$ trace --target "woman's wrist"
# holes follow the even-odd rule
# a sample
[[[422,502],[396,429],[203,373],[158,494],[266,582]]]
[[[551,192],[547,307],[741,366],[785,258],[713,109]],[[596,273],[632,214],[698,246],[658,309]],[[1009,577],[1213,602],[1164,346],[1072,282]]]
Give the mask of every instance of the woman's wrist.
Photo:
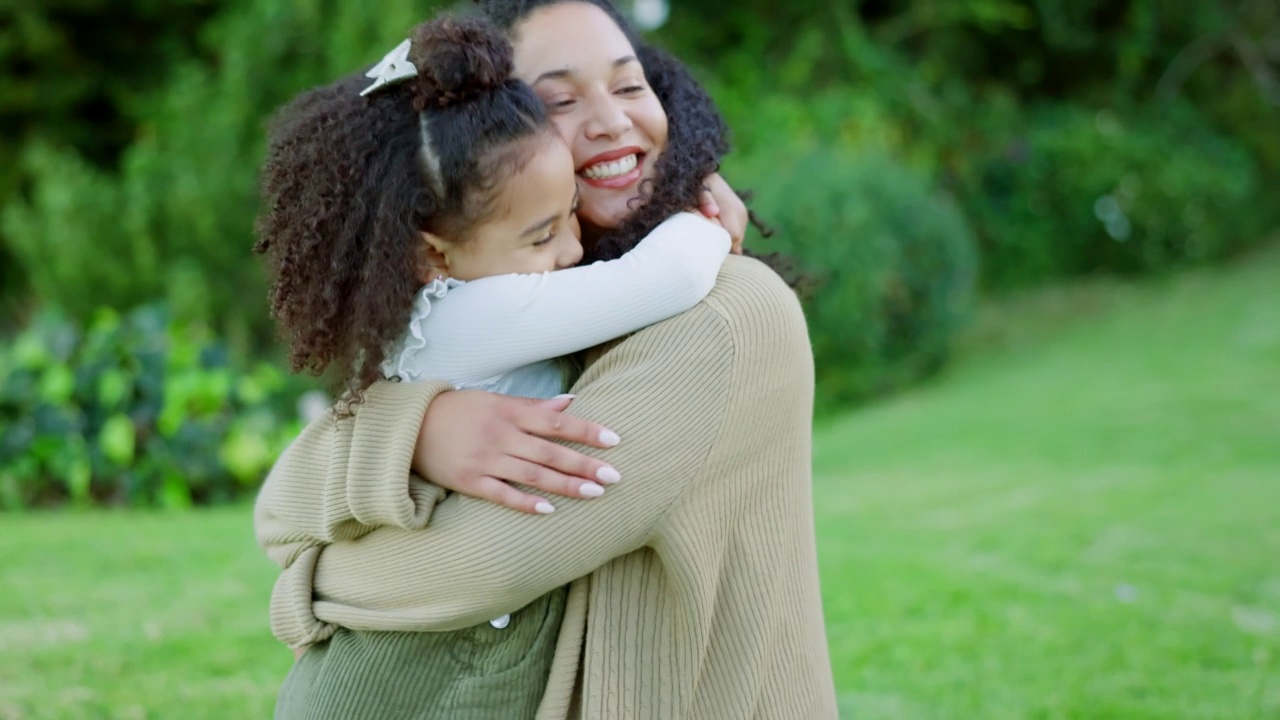
[[[440,393],[425,410],[413,456],[413,469],[439,487],[531,514],[545,514],[554,511],[554,495],[576,498],[596,498],[604,493],[605,487],[622,479],[611,466],[553,441],[560,440],[601,448],[611,447],[619,442],[617,435],[603,426],[563,413],[573,399],[569,394],[542,401],[468,390]],[[516,488],[512,483],[544,493],[535,495]]]

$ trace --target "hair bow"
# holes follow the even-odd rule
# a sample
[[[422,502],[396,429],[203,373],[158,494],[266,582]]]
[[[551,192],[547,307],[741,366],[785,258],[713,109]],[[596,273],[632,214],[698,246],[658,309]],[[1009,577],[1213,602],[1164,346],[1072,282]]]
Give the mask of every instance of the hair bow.
[[[411,41],[406,39],[390,52],[384,56],[382,60],[368,71],[365,76],[375,81],[360,93],[362,97],[382,88],[414,77],[418,74],[418,70],[408,58]]]

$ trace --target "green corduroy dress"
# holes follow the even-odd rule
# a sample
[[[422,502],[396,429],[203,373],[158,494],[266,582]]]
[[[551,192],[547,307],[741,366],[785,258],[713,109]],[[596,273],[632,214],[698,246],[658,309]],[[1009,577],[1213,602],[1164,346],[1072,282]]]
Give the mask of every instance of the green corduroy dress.
[[[499,630],[488,623],[453,632],[398,632],[338,630],[332,638],[309,649],[291,670],[281,690],[275,713],[276,720],[522,720],[533,718],[546,686],[565,607],[567,588],[560,588],[540,598],[512,615],[508,626]]]

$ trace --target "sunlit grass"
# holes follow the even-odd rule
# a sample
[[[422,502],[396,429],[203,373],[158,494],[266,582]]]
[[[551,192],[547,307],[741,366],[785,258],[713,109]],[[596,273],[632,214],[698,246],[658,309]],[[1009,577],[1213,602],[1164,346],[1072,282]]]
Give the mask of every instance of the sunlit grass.
[[[1027,298],[1028,309],[1001,312],[1000,334],[978,334],[986,346],[937,383],[823,426],[818,433],[816,496],[829,636],[842,703],[857,718],[1280,718],[1280,254],[1273,252],[1235,266],[1139,287],[1109,285]]]
[[[959,366],[927,387],[820,425],[817,435],[815,496],[829,637],[842,706],[855,718],[1280,718],[1280,254],[1274,251],[1233,266],[1136,286],[1111,284],[1038,294],[987,312]],[[275,573],[253,545],[247,506],[172,515],[110,512],[0,516],[0,718],[266,718],[291,657],[266,631],[265,602]]]
[[[268,718],[277,688],[292,661],[288,651],[273,641],[265,625],[265,603],[276,573],[253,543],[250,512],[246,506],[180,514],[96,512],[1,517],[0,606],[0,718]]]

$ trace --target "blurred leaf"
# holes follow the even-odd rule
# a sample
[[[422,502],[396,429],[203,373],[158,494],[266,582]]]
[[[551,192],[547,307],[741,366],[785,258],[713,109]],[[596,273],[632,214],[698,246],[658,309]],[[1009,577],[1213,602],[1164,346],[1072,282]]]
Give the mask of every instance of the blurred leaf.
[[[51,404],[62,404],[70,401],[75,385],[74,372],[68,367],[61,365],[53,365],[46,368],[40,379],[39,394],[42,401]]]
[[[90,503],[90,488],[92,476],[90,459],[87,447],[83,437],[76,435],[72,435],[64,437],[62,442],[49,446],[50,450],[46,461],[51,472],[60,477],[73,504],[82,506]]]
[[[136,430],[132,420],[127,415],[117,414],[108,419],[103,425],[99,435],[99,444],[105,456],[110,460],[118,465],[126,467],[133,462],[136,440]]]
[[[159,501],[160,506],[167,509],[189,509],[193,504],[190,491],[183,476],[176,473],[171,472],[166,474],[163,480]]]
[[[223,442],[219,451],[219,458],[225,466],[242,485],[251,486],[260,481],[274,461],[275,457],[262,434],[256,432],[234,431]]]
[[[23,484],[21,478],[10,469],[0,468],[0,510],[10,511],[23,509],[26,504],[22,491]]]
[[[98,378],[98,386],[97,399],[100,404],[109,408],[118,408],[131,390],[129,377],[123,370],[113,368],[105,371]]]
[[[44,343],[32,332],[20,333],[13,346],[13,357],[20,367],[29,368],[40,368],[49,362],[50,356]]]

